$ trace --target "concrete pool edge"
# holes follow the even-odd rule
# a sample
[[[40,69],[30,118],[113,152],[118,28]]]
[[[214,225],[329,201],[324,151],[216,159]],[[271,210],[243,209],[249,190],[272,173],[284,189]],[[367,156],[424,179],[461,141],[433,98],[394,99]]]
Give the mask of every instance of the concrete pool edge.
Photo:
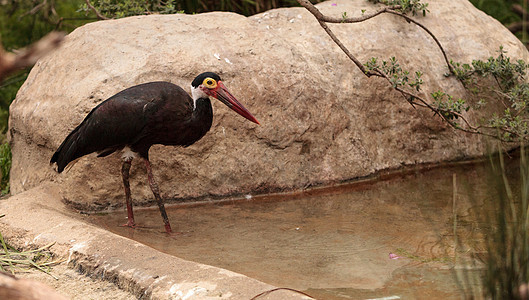
[[[60,198],[58,185],[47,183],[25,192],[0,200],[0,212],[5,215],[0,221],[0,229],[5,239],[11,244],[17,247],[30,248],[43,246],[53,242],[57,243],[51,249],[54,254],[65,259],[69,267],[76,269],[90,276],[95,276],[110,282],[140,298],[163,299],[183,299],[191,297],[195,299],[248,299],[275,287],[244,275],[227,270],[181,259],[161,252],[142,244],[104,230],[82,220],[82,216],[67,209]],[[308,299],[303,295],[282,289],[258,299]]]

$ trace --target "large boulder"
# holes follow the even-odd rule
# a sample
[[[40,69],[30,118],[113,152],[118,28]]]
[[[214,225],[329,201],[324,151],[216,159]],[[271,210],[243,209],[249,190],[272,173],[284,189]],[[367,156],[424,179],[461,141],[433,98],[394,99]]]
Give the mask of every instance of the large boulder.
[[[154,146],[149,154],[164,198],[173,199],[216,198],[226,196],[298,189],[314,185],[331,184],[369,175],[379,171],[417,163],[432,163],[480,155],[486,151],[483,137],[455,132],[429,111],[411,106],[383,80],[364,76],[326,34],[315,19],[303,8],[284,8],[249,17],[222,12],[193,15],[151,15],[90,23],[69,34],[61,48],[41,61],[34,67],[10,109],[10,138],[13,154],[10,189],[15,194],[39,185],[42,181],[55,181],[61,185],[64,199],[79,209],[93,210],[122,205],[124,201],[120,173],[120,154],[103,158],[83,157],[67,172],[59,174],[49,165],[50,157],[70,131],[78,125],[93,107],[122,89],[145,82],[163,80],[172,82],[187,89],[195,75],[205,71],[217,72],[231,91],[261,122],[261,127],[249,122],[214,100],[214,121],[211,131],[200,141],[188,148]],[[424,95],[442,89],[458,97],[469,97],[459,81],[444,76],[447,68],[440,51],[430,36],[418,27],[396,16],[385,14],[362,23],[330,25],[346,46],[364,63],[372,57],[397,57],[405,69],[424,72]],[[496,55],[501,44],[513,58],[527,58],[527,52],[521,43],[498,22],[475,8],[466,0],[429,0],[429,15],[415,17],[438,37],[451,59],[464,62]],[[350,16],[360,16],[363,8],[372,11],[380,7],[364,0],[340,0],[316,5],[327,15],[341,16],[344,11]],[[133,201],[146,205],[153,201],[142,163],[134,161],[131,177]]]

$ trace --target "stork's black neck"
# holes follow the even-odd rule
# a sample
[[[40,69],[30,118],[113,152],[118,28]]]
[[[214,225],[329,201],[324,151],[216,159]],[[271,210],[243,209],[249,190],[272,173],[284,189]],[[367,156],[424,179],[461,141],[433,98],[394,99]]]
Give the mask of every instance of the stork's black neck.
[[[194,137],[193,142],[189,144],[191,144],[203,137],[210,129],[212,124],[213,116],[213,112],[211,102],[209,98],[200,98],[195,101],[195,106],[191,122],[195,132],[193,133]]]

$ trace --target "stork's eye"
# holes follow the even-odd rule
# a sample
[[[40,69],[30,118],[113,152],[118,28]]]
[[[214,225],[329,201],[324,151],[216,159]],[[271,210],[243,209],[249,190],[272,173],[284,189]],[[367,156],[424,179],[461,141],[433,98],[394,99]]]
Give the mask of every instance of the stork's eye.
[[[206,87],[210,89],[213,89],[217,87],[217,82],[213,79],[209,77],[205,78],[202,84]]]

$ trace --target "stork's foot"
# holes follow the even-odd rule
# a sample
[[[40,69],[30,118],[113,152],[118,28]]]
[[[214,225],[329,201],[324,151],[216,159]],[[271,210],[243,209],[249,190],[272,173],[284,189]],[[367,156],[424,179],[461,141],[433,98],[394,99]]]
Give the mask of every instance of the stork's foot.
[[[171,234],[169,235],[173,234],[170,224],[167,222],[165,225],[165,229],[166,233]]]
[[[171,238],[176,239],[174,238],[179,237],[185,234],[184,232],[180,232],[178,231],[176,232],[172,231],[171,227],[169,223],[167,223],[166,225],[165,223],[165,228],[166,234],[167,234],[169,238]]]
[[[120,225],[122,227],[136,228],[136,225],[134,221],[129,219],[127,223]]]

